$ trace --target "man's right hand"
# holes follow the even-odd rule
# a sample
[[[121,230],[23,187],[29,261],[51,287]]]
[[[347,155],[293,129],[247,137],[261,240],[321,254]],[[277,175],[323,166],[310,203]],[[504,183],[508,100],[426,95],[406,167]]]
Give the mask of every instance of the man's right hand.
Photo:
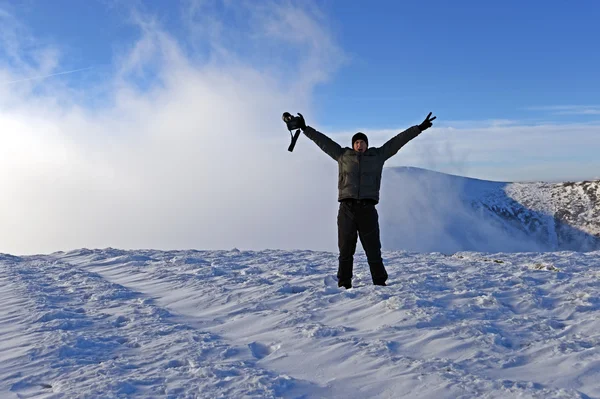
[[[306,124],[304,118],[302,114],[298,113],[298,117],[299,119],[297,124],[300,129],[305,130],[306,128]]]
[[[302,114],[298,113],[297,116],[292,116],[289,112],[285,112],[282,117],[287,126],[288,130],[292,131],[293,130],[302,129],[302,130],[306,129],[306,124],[302,115]]]

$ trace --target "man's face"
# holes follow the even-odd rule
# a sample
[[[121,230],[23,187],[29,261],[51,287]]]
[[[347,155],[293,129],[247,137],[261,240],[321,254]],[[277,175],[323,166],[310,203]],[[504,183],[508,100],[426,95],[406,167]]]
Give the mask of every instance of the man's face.
[[[355,141],[353,146],[355,151],[360,152],[365,152],[367,149],[367,145],[365,141],[360,139]]]

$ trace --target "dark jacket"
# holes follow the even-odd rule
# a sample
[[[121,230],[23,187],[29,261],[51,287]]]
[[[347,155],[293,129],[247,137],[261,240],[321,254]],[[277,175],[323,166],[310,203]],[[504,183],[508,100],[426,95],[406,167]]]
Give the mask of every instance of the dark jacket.
[[[401,147],[420,134],[419,126],[414,126],[400,133],[378,148],[368,148],[363,154],[348,147],[343,148],[333,140],[309,126],[304,129],[304,134],[318,145],[322,150],[333,158],[339,164],[338,185],[338,201],[349,199],[370,199],[378,203],[382,172],[384,162],[397,153]]]

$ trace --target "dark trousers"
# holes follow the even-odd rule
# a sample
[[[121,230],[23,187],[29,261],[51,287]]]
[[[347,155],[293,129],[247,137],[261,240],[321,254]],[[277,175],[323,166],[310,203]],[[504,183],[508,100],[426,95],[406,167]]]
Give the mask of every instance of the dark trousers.
[[[381,257],[381,251],[380,234],[377,211],[373,202],[365,201],[353,201],[344,201],[340,203],[337,221],[338,229],[339,265],[337,276],[339,282],[351,282],[353,275],[353,257],[355,253],[357,242],[357,238],[359,237],[366,254],[372,278],[374,284],[379,284],[383,283],[387,280],[388,276]]]

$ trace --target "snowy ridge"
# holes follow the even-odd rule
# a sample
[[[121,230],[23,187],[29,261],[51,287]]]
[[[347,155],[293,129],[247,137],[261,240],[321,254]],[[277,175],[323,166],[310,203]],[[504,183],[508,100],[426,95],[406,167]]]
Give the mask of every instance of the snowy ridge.
[[[434,251],[449,253],[466,250],[497,252],[550,251],[592,251],[600,249],[600,181],[571,182],[567,183],[514,183],[485,181],[413,168],[389,168],[384,171],[383,199],[380,204],[384,248],[397,250],[401,249],[427,252]]]
[[[556,221],[575,228],[593,237],[600,237],[600,181],[584,181],[582,182],[550,183],[511,184],[507,188],[507,193],[521,204],[530,209],[547,213]],[[557,239],[567,245],[569,240],[561,236],[561,231],[556,231]],[[557,246],[562,244],[558,241]]]
[[[385,252],[384,257],[391,278],[389,287],[372,286],[364,256],[357,256],[355,289],[338,289],[334,278],[338,258],[335,253],[304,251],[126,251],[107,249],[84,250],[29,257],[0,256],[0,397],[71,398],[117,397],[146,398],[392,398],[587,398],[600,396],[600,336],[598,332],[600,311],[600,252],[565,252],[525,254],[461,252],[453,255]]]

